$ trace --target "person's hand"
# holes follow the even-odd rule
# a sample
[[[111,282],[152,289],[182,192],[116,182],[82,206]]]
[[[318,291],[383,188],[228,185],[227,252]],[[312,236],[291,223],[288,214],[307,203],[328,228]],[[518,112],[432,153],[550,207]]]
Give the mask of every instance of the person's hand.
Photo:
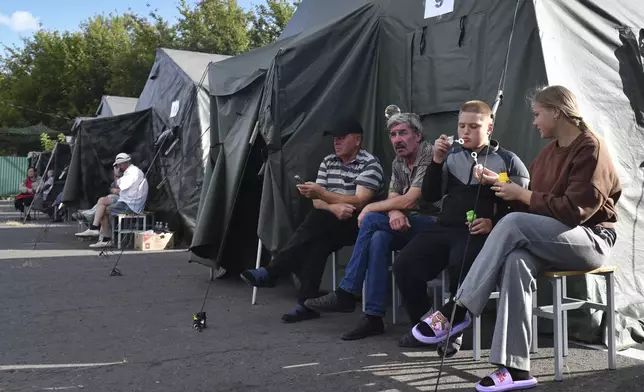
[[[332,213],[340,220],[346,220],[351,218],[356,210],[355,206],[349,204],[343,203],[333,204],[329,206]]]
[[[496,196],[504,200],[509,201],[520,200],[524,192],[527,192],[527,190],[519,185],[513,183],[495,182],[491,188],[492,191],[494,191]]]
[[[302,195],[307,198],[312,199],[319,199],[324,190],[322,186],[316,183],[312,182],[305,182],[307,183],[297,185],[297,188]]]
[[[362,220],[363,220],[367,213],[371,212],[369,208],[370,205],[368,205],[364,207],[358,217],[358,227],[362,226],[361,225]]]
[[[392,230],[396,231],[405,232],[411,228],[410,223],[408,219],[401,211],[395,210],[388,213],[389,219],[389,223]]]
[[[499,181],[499,175],[493,171],[478,165],[476,165],[474,169],[474,175],[476,179],[484,185],[491,185]]]
[[[451,147],[451,146],[446,135],[443,134],[435,141],[434,146],[433,157],[433,161],[437,163],[443,163],[446,157],[447,153]]]
[[[467,221],[466,223],[469,227],[470,233],[474,235],[482,235],[487,234],[493,229],[493,224],[491,220],[487,218],[478,218],[470,224]]]

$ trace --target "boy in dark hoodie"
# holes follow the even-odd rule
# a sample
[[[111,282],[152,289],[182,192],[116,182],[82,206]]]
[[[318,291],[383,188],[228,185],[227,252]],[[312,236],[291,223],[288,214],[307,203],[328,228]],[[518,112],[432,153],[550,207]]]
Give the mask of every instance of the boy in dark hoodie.
[[[463,280],[493,227],[503,216],[510,212],[510,206],[496,195],[489,185],[480,186],[474,171],[481,170],[480,164],[496,173],[506,173],[511,181],[527,188],[529,181],[529,173],[523,162],[513,153],[500,147],[498,142],[490,138],[493,128],[492,109],[483,101],[468,101],[460,109],[458,124],[458,136],[462,144],[453,146],[447,135],[441,135],[435,142],[433,160],[426,172],[422,187],[422,196],[425,202],[433,203],[442,199],[442,207],[434,229],[418,234],[403,249],[396,258],[394,265],[395,278],[405,307],[412,323],[417,324],[431,307],[427,293],[427,282],[436,278],[443,270],[447,269],[451,293],[455,296],[459,280]],[[410,332],[399,341],[400,347],[420,347],[429,342],[421,342]],[[460,346],[460,333],[455,333],[448,349],[454,354]],[[475,217],[468,221],[468,211],[474,211]]]

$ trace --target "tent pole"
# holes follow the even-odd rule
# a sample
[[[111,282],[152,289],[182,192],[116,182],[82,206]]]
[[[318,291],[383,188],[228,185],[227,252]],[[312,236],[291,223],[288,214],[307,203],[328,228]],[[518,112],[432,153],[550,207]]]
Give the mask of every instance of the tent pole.
[[[261,263],[262,243],[261,239],[258,234],[258,244],[255,269],[259,269]],[[256,140],[259,130],[259,126],[258,128],[259,121],[256,121],[253,132],[249,140],[249,144],[251,148],[254,144]],[[252,305],[256,305],[256,300],[258,288],[253,286]],[[250,156],[250,151],[249,154]]]
[[[251,147],[253,146],[255,142],[259,131],[258,124],[260,122],[256,121],[253,132],[250,138],[249,143]]]
[[[262,243],[261,239],[258,238],[257,253],[256,260],[256,264],[255,268],[258,269],[260,268],[261,261],[262,247]],[[256,305],[256,300],[258,288],[257,287],[253,287],[252,304],[252,305]]]
[[[36,191],[34,194],[34,197],[31,204],[30,203],[29,208],[26,215],[25,215],[23,223],[25,223],[32,209],[33,203],[35,199],[40,192],[43,187],[43,183],[41,180]],[[51,154],[45,169],[43,177],[47,174],[48,170],[58,146],[58,142],[57,142],[52,150]]]

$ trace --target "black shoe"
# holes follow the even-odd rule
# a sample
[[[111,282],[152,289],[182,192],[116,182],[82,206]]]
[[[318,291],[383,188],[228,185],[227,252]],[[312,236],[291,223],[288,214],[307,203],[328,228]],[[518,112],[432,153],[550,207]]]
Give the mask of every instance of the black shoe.
[[[273,279],[265,268],[262,268],[243,271],[240,276],[245,282],[252,286],[257,287],[275,287],[275,279]]]
[[[454,336],[451,336],[448,342],[442,342],[437,345],[437,354],[442,358],[444,354],[446,358],[450,358],[457,354],[461,348],[462,342],[462,335],[464,334],[460,333]]]
[[[356,305],[356,299],[350,294],[340,289],[337,290],[321,297],[312,299],[308,299],[303,303],[306,307],[319,312],[335,312],[350,313],[355,311]]]
[[[398,345],[399,347],[408,348],[425,348],[433,346],[431,345],[425,344],[421,342],[416,339],[411,331],[406,334],[399,340]]]
[[[286,323],[294,323],[307,320],[316,319],[321,318],[319,313],[304,306],[298,303],[292,310],[282,316],[282,321]]]
[[[341,339],[348,341],[362,339],[367,337],[376,335],[383,334],[385,329],[384,324],[382,318],[367,315],[362,318],[358,324],[353,330],[349,331],[342,335]]]

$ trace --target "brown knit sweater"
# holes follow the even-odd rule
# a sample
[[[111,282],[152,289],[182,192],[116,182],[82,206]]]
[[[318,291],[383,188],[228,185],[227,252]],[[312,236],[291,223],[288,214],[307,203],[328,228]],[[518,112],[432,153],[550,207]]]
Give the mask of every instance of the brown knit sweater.
[[[590,227],[599,226],[615,228],[617,220],[616,204],[621,195],[622,188],[610,156],[605,144],[592,132],[583,132],[568,147],[559,147],[556,141],[549,143],[530,166],[532,197],[530,201],[529,212],[554,218],[571,227],[581,225]]]

